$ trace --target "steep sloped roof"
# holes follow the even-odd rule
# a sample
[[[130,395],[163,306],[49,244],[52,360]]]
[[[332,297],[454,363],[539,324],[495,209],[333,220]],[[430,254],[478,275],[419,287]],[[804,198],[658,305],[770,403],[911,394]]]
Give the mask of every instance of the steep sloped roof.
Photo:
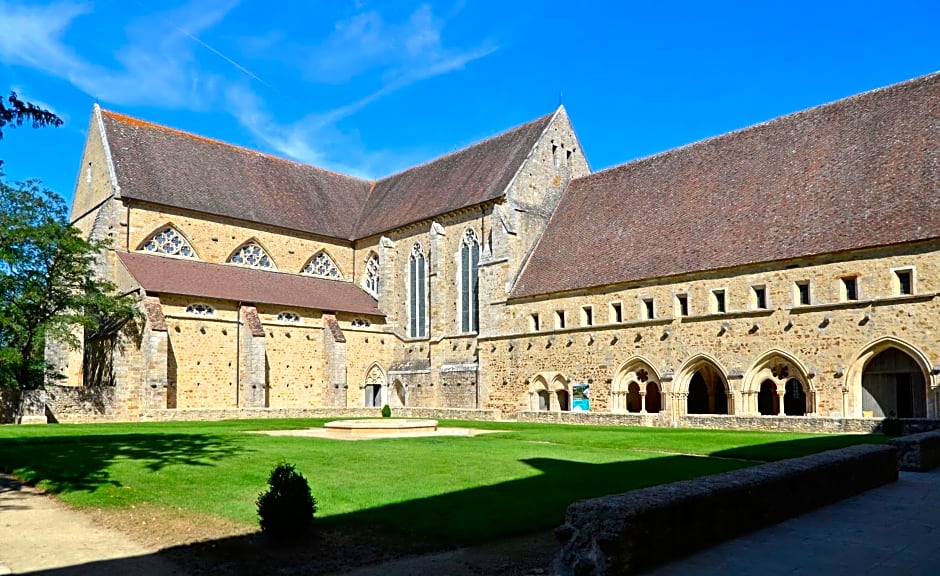
[[[227,265],[217,264],[138,253],[116,252],[119,260],[146,292],[153,294],[163,293],[220,299],[239,302],[280,305],[331,311],[338,311],[379,316],[384,316],[374,299],[358,286],[348,282]]]
[[[112,112],[102,110],[101,114],[115,169],[118,184],[123,197],[340,238],[350,238],[358,216],[371,186],[370,182],[275,157]]]
[[[940,72],[842,100],[577,179],[569,185],[510,296],[518,298],[749,264],[936,238],[940,231]]]
[[[552,113],[422,165],[410,169],[377,181],[360,215],[355,238],[362,238],[414,222],[501,197],[526,158],[553,117]]]

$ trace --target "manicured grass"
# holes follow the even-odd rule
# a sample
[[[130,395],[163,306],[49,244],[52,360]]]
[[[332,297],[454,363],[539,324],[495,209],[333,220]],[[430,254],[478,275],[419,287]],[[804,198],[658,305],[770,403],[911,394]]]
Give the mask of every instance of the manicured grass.
[[[256,521],[254,501],[275,462],[284,458],[307,477],[319,504],[321,524],[343,530],[368,530],[443,544],[465,544],[551,528],[562,523],[565,507],[574,500],[731,470],[765,461],[802,455],[861,442],[882,442],[882,436],[856,436],[502,423],[441,422],[445,425],[507,430],[482,436],[373,440],[356,442],[251,434],[246,431],[322,426],[323,420],[244,420],[209,423],[108,424],[0,427],[0,468],[57,494],[65,502],[76,507],[117,508],[143,504],[229,518],[253,526]]]

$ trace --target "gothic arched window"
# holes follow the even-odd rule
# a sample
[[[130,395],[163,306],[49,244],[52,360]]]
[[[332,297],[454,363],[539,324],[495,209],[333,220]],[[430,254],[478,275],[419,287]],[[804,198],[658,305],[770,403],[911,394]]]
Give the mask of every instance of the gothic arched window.
[[[172,226],[167,226],[152,234],[141,247],[142,250],[149,252],[192,258],[196,257],[195,253],[188,241]]]
[[[333,260],[326,252],[320,251],[309,260],[301,272],[304,274],[333,279],[342,279],[341,273]]]
[[[365,272],[362,281],[362,287],[368,292],[375,297],[378,298],[379,283],[379,262],[378,255],[373,252],[366,264]]]
[[[426,260],[420,244],[416,243],[413,247],[409,262],[409,288],[408,292],[409,298],[409,336],[417,338],[426,337],[426,314],[427,302],[426,279]]]
[[[480,245],[476,235],[473,230],[468,229],[464,234],[461,245],[458,288],[460,296],[460,326],[462,332],[477,332],[479,328],[479,318],[478,303],[479,297],[478,274],[478,268],[480,252]]]
[[[262,247],[255,242],[251,241],[242,246],[229,258],[228,262],[245,266],[259,268],[267,268],[274,269],[275,267],[271,259]]]

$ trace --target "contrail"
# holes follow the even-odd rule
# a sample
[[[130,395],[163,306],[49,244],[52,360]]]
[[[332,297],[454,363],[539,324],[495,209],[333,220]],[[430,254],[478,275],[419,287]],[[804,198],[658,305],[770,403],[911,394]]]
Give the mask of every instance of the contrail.
[[[274,88],[271,85],[235,61],[200,39],[194,35],[178,27],[174,26],[176,30],[185,35],[219,57],[223,59],[242,72],[257,81],[270,88]]]
[[[181,33],[224,60],[240,71],[253,79],[270,88],[274,87],[249,70],[199,38],[174,24],[169,23],[175,30]],[[146,6],[139,0],[135,0],[135,3],[141,8],[146,10]]]

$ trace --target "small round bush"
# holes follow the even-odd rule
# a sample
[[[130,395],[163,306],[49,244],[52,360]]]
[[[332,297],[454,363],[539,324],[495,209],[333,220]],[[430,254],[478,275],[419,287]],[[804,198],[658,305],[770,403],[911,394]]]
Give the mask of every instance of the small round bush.
[[[391,417],[391,410],[390,405],[386,404],[382,407],[381,414],[383,418],[387,418]]]
[[[279,462],[272,471],[268,482],[269,486],[268,490],[259,494],[256,503],[262,532],[278,539],[296,538],[306,533],[312,525],[314,515],[317,509],[317,504],[311,493],[309,485],[305,477],[295,470],[295,466],[284,462]]]

